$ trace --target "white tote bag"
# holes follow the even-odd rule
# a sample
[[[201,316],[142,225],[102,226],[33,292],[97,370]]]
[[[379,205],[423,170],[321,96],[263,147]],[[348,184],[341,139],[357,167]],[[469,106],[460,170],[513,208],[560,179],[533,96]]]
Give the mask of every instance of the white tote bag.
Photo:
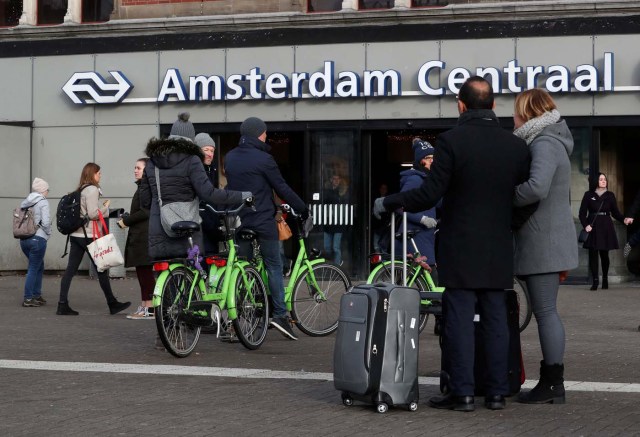
[[[98,223],[93,220],[93,242],[87,246],[87,250],[96,265],[98,272],[104,272],[110,268],[124,264],[124,258],[114,236],[110,233],[106,234],[100,232]],[[99,212],[99,219],[103,227],[104,233],[108,229],[101,212]]]

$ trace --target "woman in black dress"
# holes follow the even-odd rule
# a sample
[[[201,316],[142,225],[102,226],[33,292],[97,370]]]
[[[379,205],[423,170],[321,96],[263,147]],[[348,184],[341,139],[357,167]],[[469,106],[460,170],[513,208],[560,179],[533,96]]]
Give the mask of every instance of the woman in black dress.
[[[608,183],[606,175],[599,173],[597,186],[584,194],[579,211],[579,218],[584,229],[588,232],[589,236],[583,245],[583,248],[589,249],[589,266],[593,280],[591,290],[596,290],[599,284],[598,275],[598,254],[600,258],[602,267],[602,289],[608,289],[609,251],[619,248],[617,238],[611,216],[623,223],[624,217],[618,208],[615,195],[607,189]]]

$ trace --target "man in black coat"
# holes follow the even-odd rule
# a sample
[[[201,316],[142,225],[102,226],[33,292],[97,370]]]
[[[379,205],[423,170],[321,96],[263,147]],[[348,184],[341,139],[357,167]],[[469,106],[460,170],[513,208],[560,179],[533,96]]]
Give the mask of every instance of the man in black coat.
[[[450,394],[442,398],[430,398],[430,405],[436,408],[470,411],[474,411],[474,316],[477,301],[486,354],[488,375],[485,384],[485,405],[491,409],[500,409],[505,407],[504,395],[508,393],[507,369],[508,346],[507,310],[504,290],[513,287],[513,239],[511,228],[514,187],[527,179],[529,171],[529,153],[525,142],[500,127],[493,109],[494,105],[493,92],[489,83],[481,77],[472,77],[465,82],[460,90],[457,103],[460,116],[456,127],[440,135],[437,141],[431,173],[419,188],[388,196],[375,204],[376,211],[403,208],[410,213],[432,208],[442,198],[442,210],[438,262],[440,284],[446,288],[443,305],[447,316],[445,322],[445,345],[451,364]]]
[[[254,210],[244,209],[241,213],[242,228],[246,228],[257,232],[261,253],[268,271],[269,283],[273,306],[273,317],[270,323],[286,337],[297,341],[288,318],[284,295],[283,267],[280,255],[280,243],[275,219],[276,211],[274,192],[284,203],[288,203],[298,213],[309,216],[305,204],[285,181],[270,151],[270,146],[265,143],[267,126],[260,118],[250,117],[243,122],[240,129],[242,135],[238,146],[229,152],[225,158],[225,172],[228,183],[227,188],[232,190],[251,191],[255,197]],[[250,255],[249,247],[242,243],[240,248],[245,254]]]
[[[224,238],[220,229],[220,219],[218,215],[206,207],[206,202],[201,202],[200,207],[200,215],[202,219],[202,226],[204,245],[204,253],[209,254],[217,254],[219,241]],[[203,161],[203,166],[208,178],[212,184],[214,188],[218,188],[218,179],[217,168],[215,160],[215,142],[208,133],[200,133],[195,136],[194,141],[201,149],[204,156]]]

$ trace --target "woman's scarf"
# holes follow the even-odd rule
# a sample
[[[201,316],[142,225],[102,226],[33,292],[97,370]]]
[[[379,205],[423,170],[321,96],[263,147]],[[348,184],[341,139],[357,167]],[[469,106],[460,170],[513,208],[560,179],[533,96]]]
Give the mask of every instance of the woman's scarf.
[[[560,120],[560,114],[558,110],[555,109],[544,113],[538,117],[531,119],[518,128],[514,130],[514,134],[525,141],[528,145],[547,127],[556,123]]]

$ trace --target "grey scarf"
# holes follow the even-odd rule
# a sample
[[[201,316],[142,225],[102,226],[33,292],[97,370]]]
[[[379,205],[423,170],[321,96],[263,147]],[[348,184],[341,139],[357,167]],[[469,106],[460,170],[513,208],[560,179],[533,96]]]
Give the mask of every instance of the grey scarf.
[[[521,126],[513,131],[514,134],[525,141],[528,145],[541,133],[543,129],[558,122],[560,119],[560,113],[555,109],[550,112],[546,112],[538,117],[531,119]]]

